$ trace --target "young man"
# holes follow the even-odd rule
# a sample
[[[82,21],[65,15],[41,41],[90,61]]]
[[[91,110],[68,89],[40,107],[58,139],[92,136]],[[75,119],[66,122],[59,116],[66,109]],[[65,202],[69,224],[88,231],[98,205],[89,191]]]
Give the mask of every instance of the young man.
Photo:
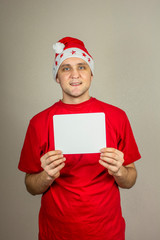
[[[38,114],[31,119],[26,135],[18,168],[26,173],[25,182],[28,192],[34,195],[38,194],[42,194],[42,198],[41,207],[39,215],[39,240],[125,240],[125,222],[122,216],[120,202],[119,187],[126,188],[130,188],[135,184],[137,175],[134,161],[140,159],[140,155],[127,117],[124,111],[118,108],[100,101],[94,98],[89,96],[89,89],[93,78],[94,64],[91,56],[85,47],[83,42],[74,38],[67,37],[62,39],[53,46],[56,52],[53,71],[55,79],[62,89],[62,99],[49,108]],[[100,149],[100,153],[84,154],[69,154],[63,155],[63,149],[55,149],[53,129],[53,116],[62,114],[94,113],[96,112],[105,112],[107,148]]]

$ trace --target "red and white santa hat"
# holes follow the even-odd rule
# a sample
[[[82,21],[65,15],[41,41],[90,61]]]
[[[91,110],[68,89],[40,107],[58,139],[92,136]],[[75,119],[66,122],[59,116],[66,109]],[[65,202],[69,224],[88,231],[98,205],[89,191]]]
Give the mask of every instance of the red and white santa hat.
[[[87,62],[92,72],[93,75],[94,71],[94,62],[92,56],[90,55],[85,47],[84,43],[80,40],[75,38],[69,37],[65,37],[58,41],[57,43],[53,44],[53,48],[55,51],[55,57],[53,69],[53,73],[55,80],[59,68],[61,64],[64,60],[68,58],[75,57],[80,58]]]

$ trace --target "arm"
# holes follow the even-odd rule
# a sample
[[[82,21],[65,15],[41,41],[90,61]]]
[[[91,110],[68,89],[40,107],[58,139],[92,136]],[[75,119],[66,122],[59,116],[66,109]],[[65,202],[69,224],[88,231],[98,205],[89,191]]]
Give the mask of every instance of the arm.
[[[65,165],[65,159],[62,154],[61,151],[57,150],[58,151],[51,151],[42,156],[40,160],[41,162],[41,166],[43,169],[43,171],[39,173],[31,174],[26,174],[25,181],[26,187],[29,193],[30,193],[33,195],[41,194],[45,192],[50,186],[54,181],[54,180],[60,176],[60,171]]]
[[[123,166],[124,158],[124,154],[120,151],[116,149],[112,148],[103,148],[105,149],[101,149],[101,153],[99,163],[107,169],[108,169],[108,173],[113,176],[115,180],[119,187],[124,188],[130,188],[135,184],[137,176],[137,172],[134,163],[130,164],[126,166]]]

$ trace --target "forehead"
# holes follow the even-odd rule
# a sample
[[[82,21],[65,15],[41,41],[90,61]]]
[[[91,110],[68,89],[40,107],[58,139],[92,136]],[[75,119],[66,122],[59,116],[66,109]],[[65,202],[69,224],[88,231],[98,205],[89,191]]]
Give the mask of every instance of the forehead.
[[[87,61],[84,61],[84,60],[80,58],[71,57],[66,59],[61,63],[61,65],[60,66],[68,64],[67,65],[69,64],[70,65],[84,64],[86,64],[89,65],[85,62]]]

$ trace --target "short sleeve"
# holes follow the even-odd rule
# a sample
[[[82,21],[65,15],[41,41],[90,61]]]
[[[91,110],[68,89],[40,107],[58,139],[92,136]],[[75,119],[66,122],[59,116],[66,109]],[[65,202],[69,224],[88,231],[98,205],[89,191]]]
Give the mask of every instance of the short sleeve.
[[[123,126],[120,132],[120,140],[118,144],[118,150],[122,151],[124,154],[124,165],[127,165],[132,163],[140,159],[141,157],[138,147],[136,143],[130,123],[126,114],[125,115]]]
[[[27,173],[34,173],[42,171],[40,160],[40,138],[38,133],[32,124],[30,121],[30,123],[27,130],[23,146],[20,157],[19,165],[18,166],[19,170],[20,170]]]

